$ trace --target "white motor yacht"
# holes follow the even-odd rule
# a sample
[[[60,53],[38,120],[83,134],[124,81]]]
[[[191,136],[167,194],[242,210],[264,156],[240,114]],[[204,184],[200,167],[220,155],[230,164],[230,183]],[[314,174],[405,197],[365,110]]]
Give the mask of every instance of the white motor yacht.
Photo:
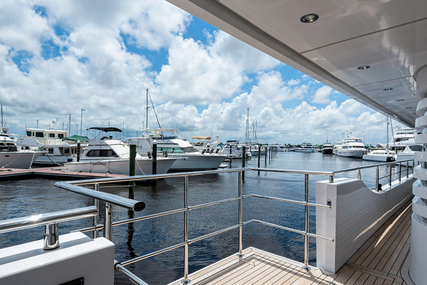
[[[375,161],[384,162],[390,162],[395,160],[396,153],[393,151],[381,149],[380,150],[376,149],[378,150],[373,150],[362,156],[363,160]]]
[[[391,141],[387,144],[379,144],[385,148],[389,147],[388,148],[393,151],[393,150],[398,152],[403,150],[408,146],[414,145],[415,143],[415,130],[411,128],[399,128],[394,133],[392,141]]]
[[[0,137],[0,168],[16,168],[29,169],[33,163],[35,159],[45,152],[34,150],[23,150],[17,146],[14,140],[9,137],[8,131],[6,127],[2,127]]]
[[[316,150],[315,149],[311,143],[302,143],[300,147],[295,149],[295,152],[297,152],[312,153]]]
[[[79,172],[92,172],[99,173],[122,174],[126,175],[129,174],[129,166],[130,150],[129,146],[119,140],[112,139],[112,137],[103,137],[100,139],[94,140],[90,140],[88,146],[84,150],[77,162],[73,162],[65,163],[64,166],[68,171]],[[135,175],[147,175],[153,173],[153,159],[149,157],[136,154],[135,163]],[[161,157],[157,158],[156,171],[157,174],[162,174],[166,173],[175,161],[175,158],[168,158]],[[104,132],[121,131],[120,129],[108,127],[109,128],[94,127],[90,129],[100,130]]]
[[[348,137],[346,138],[340,142],[334,145],[334,148],[333,153],[339,156],[349,157],[362,158],[366,151],[365,147],[362,141],[362,139],[358,138],[350,138]]]
[[[198,151],[192,144],[185,140],[178,138],[178,129],[145,129],[142,131],[143,137],[132,138],[128,139],[128,145],[135,144],[137,152],[142,156],[152,151],[152,145],[154,140],[156,141],[158,152],[162,152],[163,156],[177,159],[170,168],[171,171],[207,170],[219,168],[226,158],[224,154],[219,154],[219,149],[215,148],[207,148],[202,151]]]
[[[422,145],[416,144],[412,145],[410,145],[406,146],[404,150],[397,153],[395,161],[397,162],[411,159],[415,159],[415,156],[416,152],[421,152],[422,150]],[[413,166],[411,162],[408,163],[410,164],[408,165]],[[406,164],[401,164],[404,165]]]
[[[63,130],[32,128],[26,128],[26,136],[19,136],[17,139],[17,145],[25,149],[32,149],[36,148],[45,152],[34,161],[34,164],[43,165],[63,165],[64,163],[76,160],[78,144],[75,140],[67,140],[68,136],[68,131]],[[83,149],[86,146],[88,141],[87,137],[79,137],[80,145],[80,153]]]

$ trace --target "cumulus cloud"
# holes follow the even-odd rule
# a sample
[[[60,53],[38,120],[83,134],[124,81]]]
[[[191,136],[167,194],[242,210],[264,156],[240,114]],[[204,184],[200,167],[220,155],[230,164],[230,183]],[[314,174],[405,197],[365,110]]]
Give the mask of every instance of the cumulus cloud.
[[[83,127],[113,125],[132,130],[138,130],[145,125],[145,93],[148,88],[154,102],[160,123],[167,128],[178,127],[186,138],[196,135],[220,136],[222,140],[244,137],[247,107],[250,111],[252,132],[255,127],[260,141],[299,143],[305,141],[322,142],[328,134],[330,138],[346,129],[358,135],[372,135],[383,118],[354,100],[349,99],[340,104],[328,100],[332,89],[325,86],[319,88],[318,83],[301,74],[299,78],[290,78],[281,68],[281,63],[221,31],[204,31],[206,41],[192,39],[185,29],[193,17],[165,1],[159,0],[134,1],[96,0],[58,1],[54,0],[2,0],[0,4],[0,103],[7,106],[6,115],[8,124],[21,132],[25,126],[34,127],[37,123],[44,128],[57,117],[66,129],[70,114],[72,118],[71,130],[78,128],[81,109],[85,109]],[[154,57],[162,51],[166,53],[165,64],[154,71]],[[150,127],[158,127],[156,119],[150,107],[149,122]],[[318,108],[310,103],[326,104],[323,108]],[[311,102],[309,97],[317,87]],[[130,135],[140,135],[136,132]]]
[[[329,103],[329,95],[331,94],[332,90],[333,89],[328,86],[323,86],[316,90],[312,103],[326,104]]]

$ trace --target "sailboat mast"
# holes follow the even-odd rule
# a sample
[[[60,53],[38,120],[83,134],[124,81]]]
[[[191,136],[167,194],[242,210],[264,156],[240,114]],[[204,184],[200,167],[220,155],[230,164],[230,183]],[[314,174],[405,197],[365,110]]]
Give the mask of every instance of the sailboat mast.
[[[4,127],[3,118],[3,107],[1,104],[1,127]]]
[[[246,125],[245,142],[247,145],[249,142],[249,108],[247,108],[247,112]]]
[[[388,128],[389,123],[389,119],[387,116],[387,141],[386,150],[390,149],[389,148],[389,126]]]
[[[148,87],[146,90],[146,124],[145,128],[148,129],[148,108],[149,110],[148,101]]]

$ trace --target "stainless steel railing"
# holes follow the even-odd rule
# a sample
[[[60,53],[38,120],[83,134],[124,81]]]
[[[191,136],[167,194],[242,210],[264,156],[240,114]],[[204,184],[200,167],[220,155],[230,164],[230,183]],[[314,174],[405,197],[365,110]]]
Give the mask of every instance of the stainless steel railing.
[[[156,251],[121,262],[116,262],[116,269],[125,274],[128,278],[132,278],[130,272],[126,272],[124,266],[182,247],[184,248],[184,263],[183,284],[189,284],[188,259],[188,246],[194,243],[235,229],[239,229],[239,256],[243,256],[243,226],[252,223],[257,223],[300,234],[304,236],[304,269],[309,269],[308,259],[309,250],[308,237],[320,238],[331,241],[334,239],[310,233],[308,230],[309,219],[308,210],[310,206],[319,207],[330,208],[331,204],[324,205],[309,202],[309,175],[331,175],[331,172],[303,171],[272,169],[263,169],[241,168],[237,169],[231,169],[182,173],[177,173],[157,175],[128,177],[122,178],[99,179],[71,182],[71,183],[80,185],[95,184],[95,188],[99,189],[101,183],[140,181],[144,181],[162,178],[173,178],[180,177],[184,178],[184,195],[183,208],[173,210],[115,222],[107,221],[104,225],[104,236],[111,238],[111,234],[107,234],[113,226],[126,224],[172,215],[179,213],[184,213],[184,233],[182,242]],[[305,175],[305,199],[302,201],[272,197],[255,194],[243,195],[242,186],[242,175],[244,171],[268,171],[286,173],[299,173]],[[299,204],[305,206],[304,221],[305,225],[303,231],[259,220],[255,219],[247,221],[242,221],[243,211],[243,206],[242,201],[249,198],[266,199],[282,202]],[[235,197],[212,202],[194,205],[188,205],[188,199],[189,192],[188,185],[188,178],[192,176],[204,175],[213,173],[237,173],[238,177],[237,196]],[[238,201],[238,223],[222,229],[197,237],[189,239],[188,232],[188,213],[193,210],[230,202],[232,201]],[[70,187],[61,183],[54,184],[60,188],[77,190],[79,186]],[[102,227],[96,226],[83,229],[81,231],[97,231]],[[132,280],[137,284],[144,284],[136,280]]]
[[[34,215],[30,216],[11,219],[0,221],[0,234],[15,231],[31,228],[44,225],[45,227],[45,234],[44,238],[43,249],[48,250],[54,249],[59,247],[58,223],[68,221],[85,218],[97,216],[98,212],[95,206],[87,207],[48,213]]]
[[[380,179],[388,178],[391,186],[392,175],[399,175],[399,182],[402,177],[402,164],[406,163],[406,175],[409,179],[409,161],[414,165],[414,160],[398,162],[399,170],[392,173],[391,168],[387,176],[379,177],[379,166],[396,164],[394,163],[383,163],[334,171],[317,171],[252,168],[224,169],[219,170],[164,174],[145,176],[138,176],[118,178],[93,179],[80,181],[62,182],[54,183],[57,187],[83,195],[94,198],[96,207],[89,207],[85,210],[77,209],[75,215],[81,215],[86,217],[84,213],[77,214],[79,210],[83,212],[88,211],[94,219],[94,226],[79,230],[83,232],[94,231],[94,236],[98,237],[98,231],[103,230],[105,238],[112,240],[112,226],[127,224],[172,215],[179,213],[184,213],[184,233],[182,242],[156,251],[121,262],[115,261],[115,268],[126,276],[136,284],[147,284],[124,267],[125,266],[184,246],[184,265],[183,284],[189,284],[188,259],[188,247],[193,243],[235,229],[239,229],[239,256],[242,256],[243,246],[243,226],[252,223],[257,223],[300,234],[304,236],[304,268],[309,270],[308,257],[308,238],[313,237],[333,241],[333,239],[311,233],[308,228],[309,220],[308,207],[316,207],[331,208],[331,203],[324,205],[309,202],[309,175],[321,175],[328,176],[330,182],[334,182],[334,176],[340,173],[358,171],[357,178],[361,179],[361,169],[376,168],[376,190],[380,191],[378,187]],[[134,211],[140,211],[146,206],[143,202],[130,199],[111,194],[100,192],[100,185],[108,183],[129,182],[173,178],[184,177],[184,196],[183,207],[168,211],[120,221],[113,222],[111,214],[113,204]],[[301,201],[265,196],[257,194],[243,195],[242,186],[242,174],[247,171],[259,171],[299,174],[304,174],[305,199]],[[255,219],[243,221],[243,200],[248,198],[267,199],[281,202],[298,204],[304,206],[304,230],[299,230]],[[195,205],[188,205],[188,177],[219,173],[238,173],[237,197]],[[238,223],[211,233],[190,239],[188,235],[188,213],[193,210],[230,202],[238,201]],[[0,233],[21,229],[17,220],[8,225],[11,221],[0,222]],[[99,207],[99,201],[105,202],[105,212],[104,225],[98,225]],[[54,219],[45,217],[39,225],[43,223],[50,225],[47,221],[63,221],[65,217],[61,218],[57,217]],[[95,190],[82,187],[84,185],[95,185]],[[29,226],[24,220],[22,227]],[[68,212],[65,216],[71,216]]]

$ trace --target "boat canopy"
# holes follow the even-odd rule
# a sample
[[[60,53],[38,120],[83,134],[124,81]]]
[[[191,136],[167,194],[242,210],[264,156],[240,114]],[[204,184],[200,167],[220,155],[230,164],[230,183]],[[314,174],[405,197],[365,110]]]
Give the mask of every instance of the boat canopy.
[[[98,130],[105,132],[122,132],[122,130],[115,127],[91,127],[87,130],[91,129]]]
[[[197,136],[192,136],[192,139],[209,140],[211,139],[211,137]]]
[[[88,142],[89,140],[87,136],[84,136],[75,135],[71,136],[62,138],[62,140],[69,140],[77,142],[77,141],[84,142]]]

